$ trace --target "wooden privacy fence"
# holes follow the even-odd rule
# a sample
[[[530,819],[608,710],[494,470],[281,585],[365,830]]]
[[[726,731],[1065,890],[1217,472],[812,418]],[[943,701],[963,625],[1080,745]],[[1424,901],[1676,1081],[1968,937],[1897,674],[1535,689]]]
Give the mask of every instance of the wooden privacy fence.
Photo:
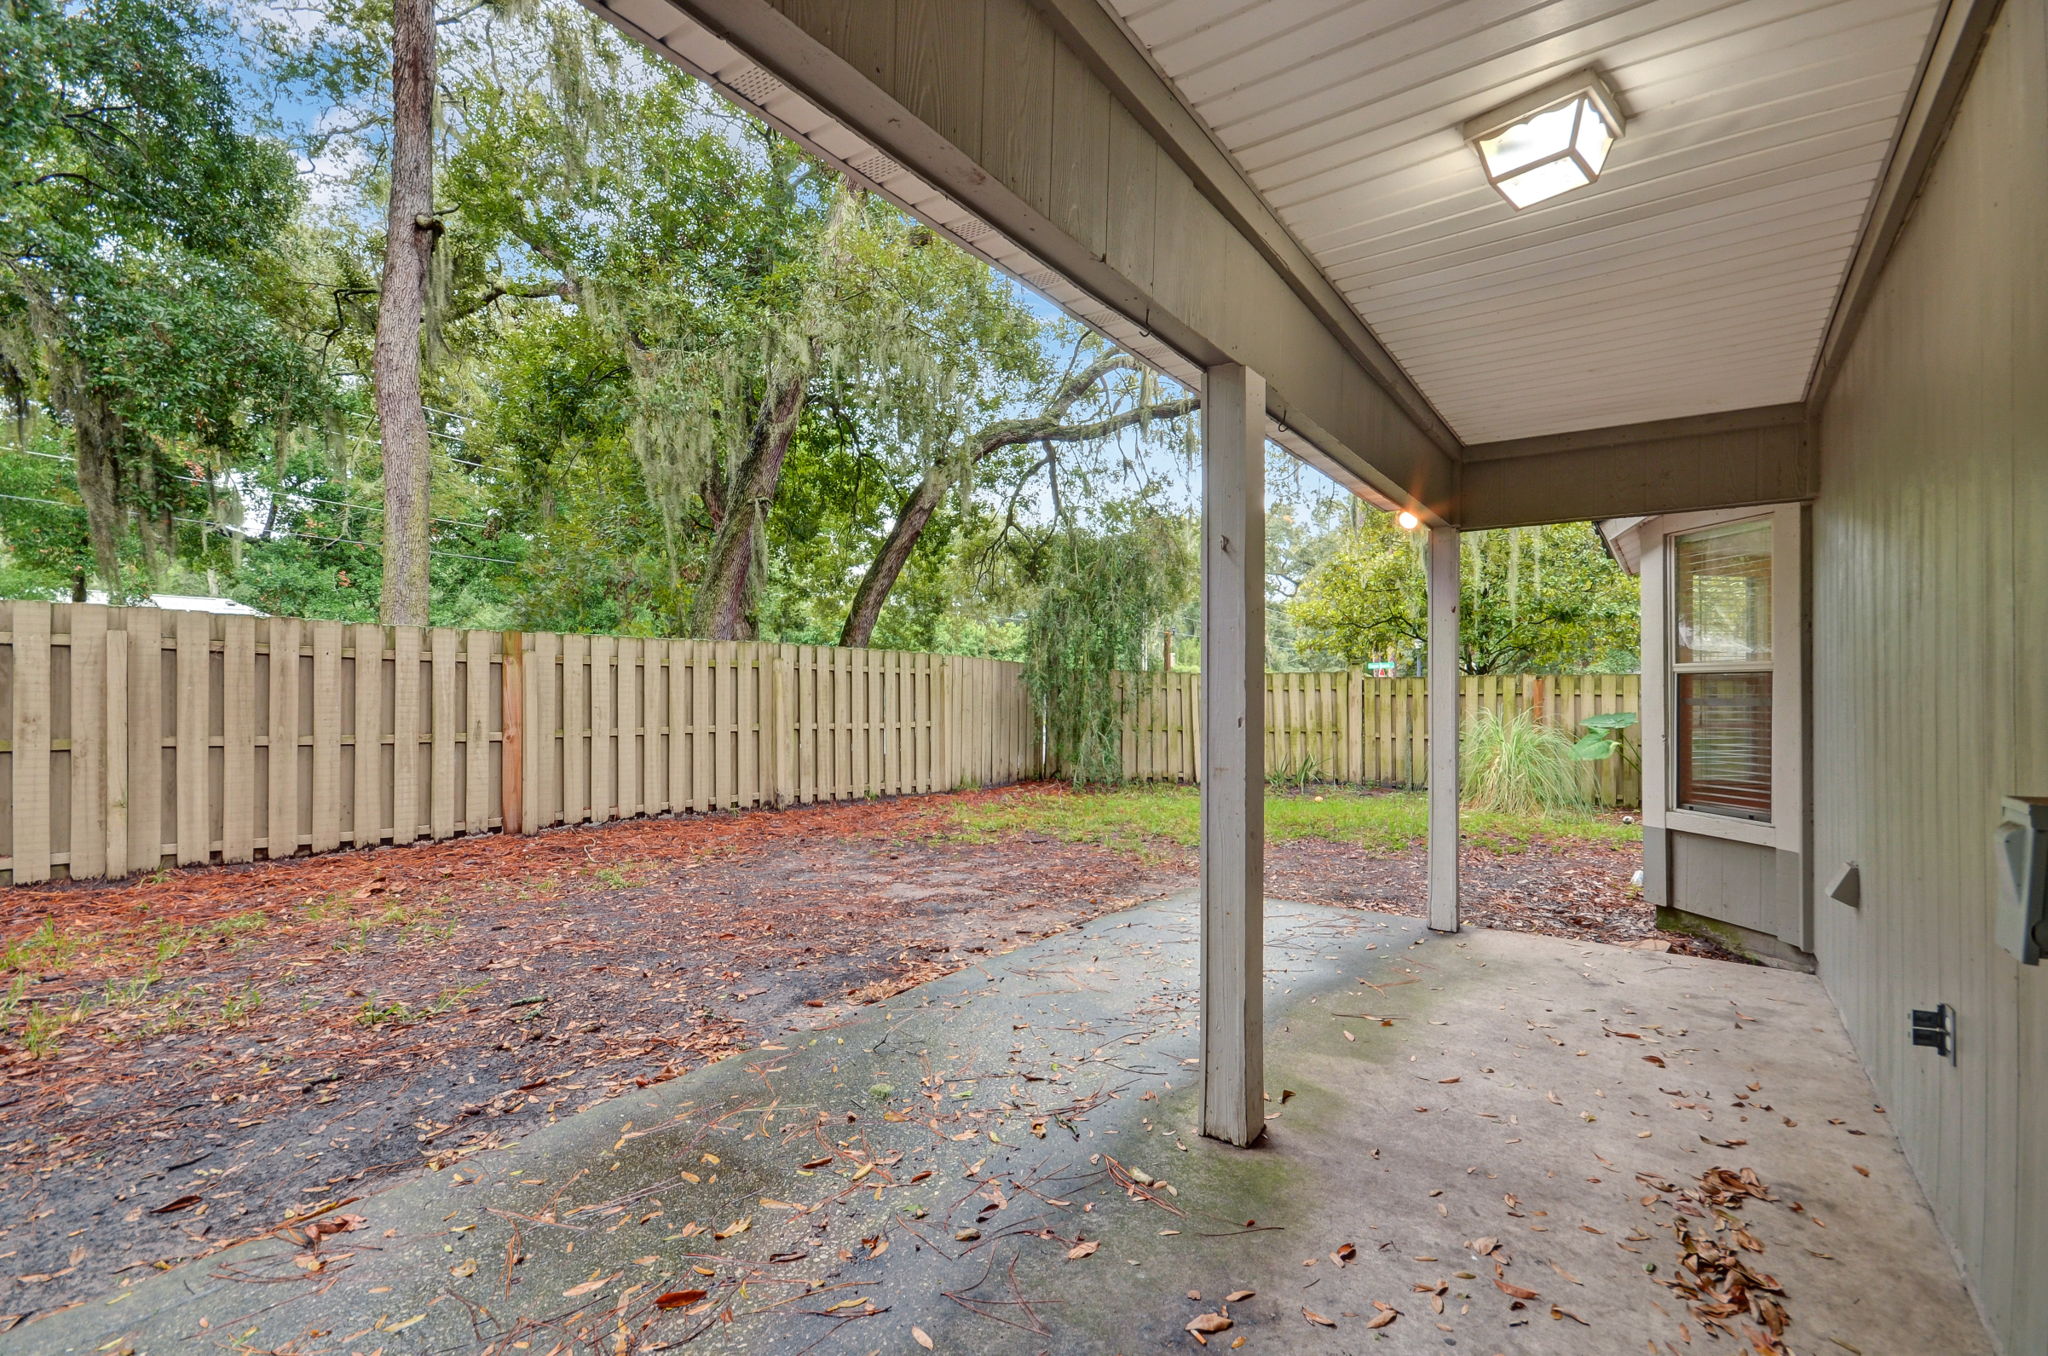
[[[688,811],[784,805],[1001,784],[1041,774],[1041,734],[1019,665],[982,659],[810,646],[393,627],[37,602],[0,602],[0,868],[12,882],[122,875],[173,864],[224,862]],[[1269,674],[1264,752],[1275,777],[1420,787],[1427,767],[1424,681],[1339,672]],[[1132,779],[1197,779],[1199,674],[1122,674],[1127,706],[1122,767]],[[1637,675],[1466,677],[1462,709],[1528,710],[1574,734],[1589,715],[1639,709]],[[1601,805],[1639,804],[1638,774],[1619,757],[1584,766],[1589,789]]]
[[[1421,788],[1427,777],[1426,683],[1421,679],[1380,678],[1350,671],[1267,674],[1265,757],[1269,777]],[[1198,780],[1199,674],[1154,672],[1121,676],[1126,703],[1123,756],[1124,775],[1138,780]],[[1640,710],[1639,674],[1568,676],[1499,675],[1463,677],[1460,698],[1463,718],[1484,707],[1504,715],[1524,708],[1576,738],[1586,716]],[[1638,766],[1619,756],[1582,765],[1582,774],[1596,805],[1639,806],[1641,794]],[[1627,731],[1632,752],[1639,731]]]
[[[1008,782],[1037,774],[1039,741],[1018,665],[989,660],[806,646],[393,627],[37,602],[0,602],[0,871],[15,883],[126,874],[174,863],[234,862],[335,849],[675,812],[840,800]]]

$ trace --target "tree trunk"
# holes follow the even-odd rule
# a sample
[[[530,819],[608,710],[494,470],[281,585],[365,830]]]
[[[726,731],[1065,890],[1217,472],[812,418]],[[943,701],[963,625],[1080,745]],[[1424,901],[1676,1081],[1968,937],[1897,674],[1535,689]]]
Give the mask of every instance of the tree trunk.
[[[867,647],[885,603],[923,532],[956,477],[940,467],[932,467],[926,473],[899,510],[888,537],[860,583],[839,642],[844,647]]]
[[[1128,364],[1128,360],[1112,357],[1070,381],[1045,414],[1030,420],[1007,421],[987,428],[973,438],[969,464],[978,464],[1002,449],[1033,442],[1046,444],[1049,458],[1052,445],[1101,440],[1130,427],[1186,416],[1200,406],[1192,397],[1154,405],[1129,408],[1088,424],[1067,425],[1057,422],[1082,397],[1110,373]],[[966,468],[960,458],[950,457],[929,467],[901,508],[878,555],[867,570],[856,593],[839,644],[846,647],[865,647],[870,641],[881,611],[931,518]]]
[[[421,389],[421,345],[430,258],[436,238],[432,214],[432,114],[435,84],[435,30],[433,0],[395,0],[393,11],[393,113],[386,251],[372,361],[372,372],[384,471],[382,620],[392,624],[427,625],[430,616],[429,553],[431,448]]]
[[[751,581],[755,543],[775,496],[786,453],[801,414],[806,392],[807,372],[782,377],[766,392],[750,434],[748,449],[734,475],[724,517],[719,524],[706,569],[693,601],[690,632],[715,640],[744,640],[753,638]]]

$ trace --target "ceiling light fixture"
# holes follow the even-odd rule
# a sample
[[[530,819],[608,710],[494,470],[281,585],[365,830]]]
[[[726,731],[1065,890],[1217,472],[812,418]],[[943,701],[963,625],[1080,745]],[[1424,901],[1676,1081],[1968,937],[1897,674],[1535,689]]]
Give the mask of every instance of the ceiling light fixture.
[[[1592,183],[1599,177],[1613,142],[1621,136],[1625,125],[1614,92],[1595,71],[1589,68],[1546,84],[1513,101],[1465,123],[1463,137],[1477,151],[1489,182],[1517,211]]]

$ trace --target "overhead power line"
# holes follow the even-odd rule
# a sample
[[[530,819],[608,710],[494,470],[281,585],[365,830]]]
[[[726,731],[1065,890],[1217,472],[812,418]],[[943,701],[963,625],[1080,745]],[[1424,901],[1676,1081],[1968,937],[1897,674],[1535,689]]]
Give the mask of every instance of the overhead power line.
[[[356,504],[334,500],[298,490],[266,490],[275,499],[281,495],[368,514],[381,514],[385,511],[380,506]],[[491,525],[430,515],[433,522],[480,531],[489,531]],[[33,449],[16,448],[28,455],[75,464],[75,456],[37,451]],[[211,487],[214,483],[204,478],[171,474],[168,477],[186,483]]]
[[[172,521],[208,528],[249,541],[261,540],[236,527],[213,521],[172,514]],[[376,544],[350,537],[294,532],[293,539],[318,542],[352,544],[368,549],[378,549]],[[504,558],[491,557],[430,546],[429,554],[513,566],[520,562]],[[0,499],[58,507],[81,513],[86,511],[85,506],[46,498],[0,493]]]

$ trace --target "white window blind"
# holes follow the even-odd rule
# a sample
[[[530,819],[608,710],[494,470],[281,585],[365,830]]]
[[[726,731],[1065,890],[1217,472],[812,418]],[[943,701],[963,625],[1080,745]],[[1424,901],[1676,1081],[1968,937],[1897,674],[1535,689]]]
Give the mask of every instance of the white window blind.
[[[1771,819],[1773,653],[1771,522],[1761,519],[1683,534],[1673,538],[1675,803],[1680,808],[1764,821]]]

